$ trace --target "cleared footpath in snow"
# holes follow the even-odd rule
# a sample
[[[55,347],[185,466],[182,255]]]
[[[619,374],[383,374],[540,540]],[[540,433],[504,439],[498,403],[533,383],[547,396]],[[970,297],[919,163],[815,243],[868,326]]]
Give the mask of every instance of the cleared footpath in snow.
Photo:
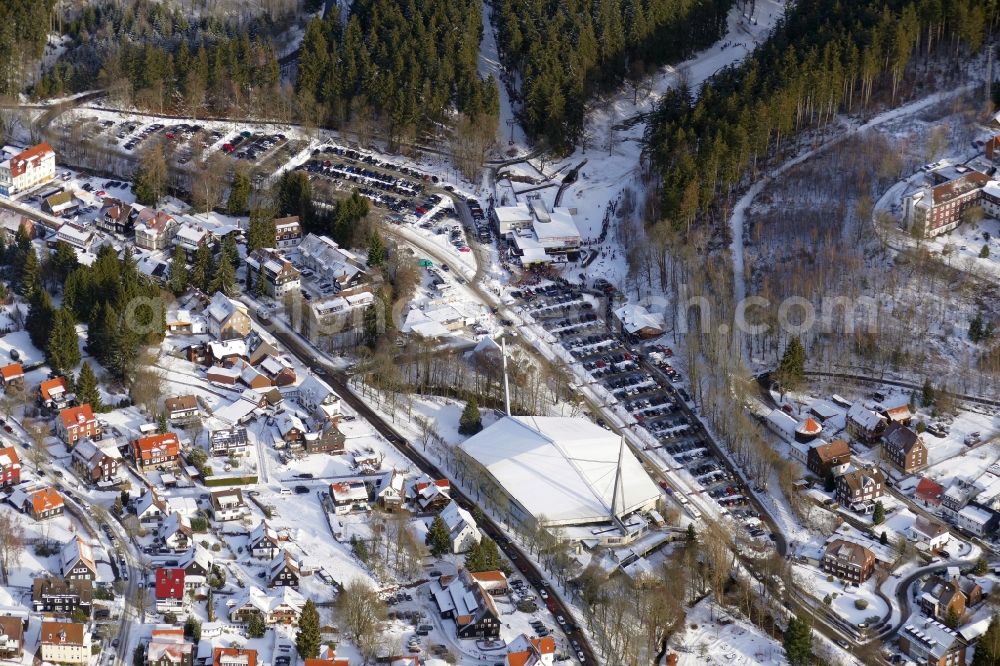
[[[527,141],[523,130],[517,121],[508,90],[503,78],[503,68],[500,62],[500,58],[493,25],[491,4],[484,1],[481,8],[481,15],[483,35],[480,44],[478,70],[480,76],[485,79],[491,74],[497,83],[499,104],[498,141],[501,146],[506,145],[512,136],[515,146],[524,147]]]

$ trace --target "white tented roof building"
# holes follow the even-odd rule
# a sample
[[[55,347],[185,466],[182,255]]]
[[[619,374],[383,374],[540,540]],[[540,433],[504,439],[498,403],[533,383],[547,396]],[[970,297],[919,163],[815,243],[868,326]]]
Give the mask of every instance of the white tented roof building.
[[[619,437],[584,418],[515,416],[503,418],[461,444],[466,454],[482,464],[514,501],[516,509],[528,515],[514,516],[521,521],[529,515],[547,525],[570,525],[605,522],[610,520],[621,441]],[[632,512],[653,509],[660,492],[631,451],[626,448],[622,456],[622,496],[615,513],[619,518]]]

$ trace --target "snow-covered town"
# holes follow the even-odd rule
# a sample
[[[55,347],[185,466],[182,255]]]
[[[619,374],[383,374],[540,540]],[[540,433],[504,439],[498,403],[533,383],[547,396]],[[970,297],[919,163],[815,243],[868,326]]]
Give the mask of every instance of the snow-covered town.
[[[837,2],[614,0],[587,3],[361,0],[10,0],[1,5],[0,88],[0,664],[106,666],[438,666],[899,664],[952,666],[1000,664],[1000,312],[1000,76],[996,62],[1000,7],[974,0]]]

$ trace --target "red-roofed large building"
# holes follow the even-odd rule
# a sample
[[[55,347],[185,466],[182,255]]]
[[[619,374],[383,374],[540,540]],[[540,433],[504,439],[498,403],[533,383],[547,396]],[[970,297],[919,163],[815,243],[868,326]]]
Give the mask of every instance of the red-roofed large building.
[[[92,656],[91,651],[91,637],[83,623],[42,620],[37,657],[44,661],[55,663],[78,663],[85,664],[89,662]]]
[[[185,572],[183,568],[161,568],[156,571],[155,594],[157,611],[162,613],[180,610],[183,606],[185,587]]]
[[[63,514],[65,505],[63,499],[57,490],[51,487],[46,487],[30,493],[25,501],[23,509],[36,520],[45,520]]]
[[[0,659],[10,660],[20,662],[23,654],[24,630],[24,623],[20,617],[10,616],[0,616]]]
[[[101,429],[89,404],[85,404],[80,406],[62,409],[56,422],[57,433],[68,448],[72,448],[79,439],[86,437],[93,439],[99,438]]]
[[[470,576],[485,590],[492,596],[499,596],[508,594],[510,590],[506,575],[502,571],[496,570],[491,571],[473,572]]]
[[[327,646],[322,648],[318,657],[304,659],[304,666],[349,666],[349,660],[346,658],[340,658],[336,657],[335,649],[331,647]]]
[[[0,163],[0,195],[8,196],[31,188],[35,186],[52,180],[55,175],[55,154],[51,146],[47,143],[41,143],[18,154]]]
[[[178,436],[174,433],[164,433],[139,438],[132,441],[132,454],[136,464],[140,469],[159,468],[166,466],[177,466],[179,462],[180,446]]]
[[[964,171],[960,172],[955,167],[950,170],[930,173],[931,181],[904,194],[904,223],[907,230],[920,237],[931,238],[952,230],[961,223],[963,212],[982,203],[983,189],[989,181],[989,177],[980,172],[961,167]]]
[[[20,483],[20,476],[21,464],[16,450],[12,447],[4,447],[0,449],[0,487],[8,487]]]

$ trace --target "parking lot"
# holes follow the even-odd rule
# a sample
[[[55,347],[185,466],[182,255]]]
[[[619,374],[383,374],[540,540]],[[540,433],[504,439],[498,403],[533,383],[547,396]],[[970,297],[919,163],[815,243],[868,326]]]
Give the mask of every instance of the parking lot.
[[[533,319],[562,345],[598,385],[604,388],[613,399],[611,406],[620,406],[634,418],[637,425],[650,433],[658,443],[645,447],[650,456],[661,463],[661,470],[678,472],[685,470],[702,486],[704,494],[714,500],[727,513],[736,517],[752,531],[759,530],[759,515],[749,505],[748,490],[725,462],[715,455],[700,424],[692,423],[680,404],[690,398],[680,385],[681,375],[671,365],[672,350],[665,346],[651,343],[629,344],[611,330],[603,316],[599,291],[586,291],[571,286],[551,285],[519,292],[520,298]],[[661,483],[667,493],[673,490]],[[599,418],[598,425],[606,425]]]
[[[338,189],[347,191],[356,190],[374,204],[400,214],[415,213],[421,206],[417,199],[424,189],[423,175],[405,166],[395,165],[355,151],[337,146],[326,146],[314,150],[310,160],[296,168],[306,171],[313,179],[321,177],[338,185]]]
[[[227,131],[220,129],[207,129],[202,124],[170,121],[147,123],[137,120],[114,121],[109,119],[101,120],[95,116],[86,118],[66,127],[67,134],[81,133],[89,139],[99,140],[109,147],[115,146],[126,154],[136,156],[155,138],[162,140],[168,161],[178,168],[200,161],[217,151],[249,164],[252,176],[258,184],[294,156],[306,144],[298,140],[289,140],[284,133],[261,131]]]

